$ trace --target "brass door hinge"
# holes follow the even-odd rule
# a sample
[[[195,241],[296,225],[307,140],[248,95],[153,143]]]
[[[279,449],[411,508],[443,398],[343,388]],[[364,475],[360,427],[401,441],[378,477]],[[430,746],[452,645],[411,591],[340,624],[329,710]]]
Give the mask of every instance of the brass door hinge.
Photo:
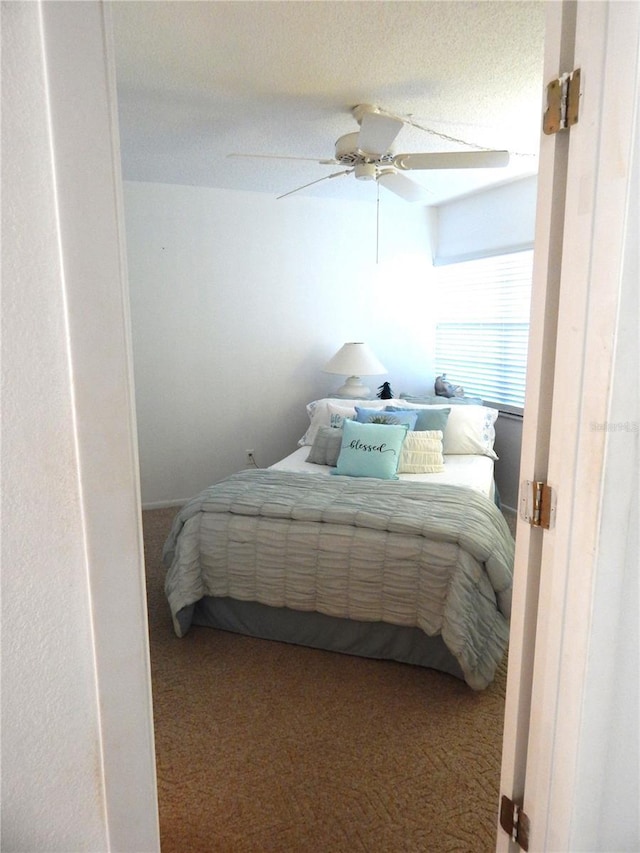
[[[513,842],[520,846],[524,851],[528,851],[529,845],[530,820],[519,805],[504,795],[501,797],[500,814],[500,824],[503,830],[509,834]]]
[[[554,490],[546,483],[542,481],[526,481],[522,482],[520,496],[520,517],[533,527],[540,527],[544,529],[550,529],[555,524],[556,496]]]
[[[549,83],[547,87],[547,109],[544,115],[543,124],[543,130],[546,135],[551,135],[570,127],[578,122],[579,114],[580,86],[580,68],[565,74]]]

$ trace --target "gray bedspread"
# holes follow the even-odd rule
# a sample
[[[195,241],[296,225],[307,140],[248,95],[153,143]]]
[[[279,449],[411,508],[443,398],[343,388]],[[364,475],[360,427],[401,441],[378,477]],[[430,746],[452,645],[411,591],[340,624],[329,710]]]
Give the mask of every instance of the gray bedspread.
[[[212,486],[187,503],[177,515],[162,554],[168,569],[165,588],[178,637],[187,631],[190,606],[205,596],[226,597],[357,620],[418,627],[430,636],[440,634],[473,689],[482,689],[490,683],[507,646],[514,543],[502,514],[489,499],[470,489],[450,486],[268,470],[246,470]]]

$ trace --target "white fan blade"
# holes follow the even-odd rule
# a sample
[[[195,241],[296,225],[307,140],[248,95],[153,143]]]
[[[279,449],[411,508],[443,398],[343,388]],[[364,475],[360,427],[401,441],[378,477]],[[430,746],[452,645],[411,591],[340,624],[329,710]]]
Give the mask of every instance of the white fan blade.
[[[429,192],[405,176],[391,171],[386,172],[381,172],[377,179],[380,185],[409,202],[426,202],[428,198]]]
[[[438,170],[468,168],[494,168],[507,166],[509,162],[509,151],[474,151],[472,152],[449,152],[402,154],[396,155],[393,159],[393,165],[397,168],[403,170]]]
[[[400,119],[373,112],[364,112],[361,121],[361,127],[358,137],[358,148],[367,155],[378,156],[384,155],[390,148],[396,137],[405,123]]]
[[[316,158],[299,157],[282,155],[259,154],[237,153],[231,153],[226,155],[227,158],[258,158],[265,159],[288,160],[308,161],[323,165],[334,165],[338,163],[335,159],[324,159],[320,160]]]
[[[281,199],[300,191],[319,182],[340,176],[350,174],[354,169],[348,169],[343,171],[342,171],[331,174],[315,180],[290,191],[279,196],[277,196],[277,200]]]

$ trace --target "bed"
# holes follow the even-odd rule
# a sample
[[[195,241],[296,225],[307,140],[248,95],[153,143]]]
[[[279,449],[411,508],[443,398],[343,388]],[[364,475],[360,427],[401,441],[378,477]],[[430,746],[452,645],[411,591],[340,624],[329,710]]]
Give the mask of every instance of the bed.
[[[262,638],[429,667],[463,679],[474,691],[486,688],[493,679],[508,642],[514,542],[498,506],[493,477],[495,411],[481,406],[412,403],[405,400],[351,401],[324,399],[308,404],[309,428],[289,456],[267,469],[243,470],[204,490],[177,513],[162,554],[168,569],[165,586],[176,635],[183,637],[192,625],[209,626]]]

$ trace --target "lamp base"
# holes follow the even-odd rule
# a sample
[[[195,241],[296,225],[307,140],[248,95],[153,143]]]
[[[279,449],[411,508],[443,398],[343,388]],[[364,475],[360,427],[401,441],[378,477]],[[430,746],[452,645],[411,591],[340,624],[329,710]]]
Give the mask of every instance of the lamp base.
[[[356,376],[350,376],[345,382],[337,391],[333,392],[333,396],[348,399],[371,399],[371,389],[362,384],[360,377]]]

